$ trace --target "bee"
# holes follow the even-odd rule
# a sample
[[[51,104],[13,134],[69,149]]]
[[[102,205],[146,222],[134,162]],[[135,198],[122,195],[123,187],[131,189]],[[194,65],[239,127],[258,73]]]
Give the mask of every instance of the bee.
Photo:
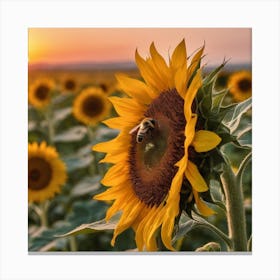
[[[155,120],[151,118],[144,118],[139,125],[138,125],[132,129],[129,133],[130,134],[134,133],[138,128],[137,136],[136,134],[136,139],[137,143],[141,143],[146,135],[150,132],[155,128],[156,120]]]

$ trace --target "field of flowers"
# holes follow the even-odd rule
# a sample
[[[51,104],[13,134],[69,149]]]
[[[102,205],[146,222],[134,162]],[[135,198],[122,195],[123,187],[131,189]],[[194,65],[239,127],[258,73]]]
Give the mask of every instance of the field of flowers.
[[[29,70],[28,117],[28,227],[29,252],[60,251],[164,251],[168,250],[185,251],[251,251],[252,234],[251,217],[251,98],[252,92],[250,67],[232,69],[229,61],[212,69],[202,67],[199,51],[185,66],[181,43],[173,55],[170,66],[163,62],[159,54],[151,47],[152,66],[139,56],[136,69],[100,70]],[[156,126],[145,132],[143,142],[138,141],[138,132],[129,132],[145,118],[155,119]]]

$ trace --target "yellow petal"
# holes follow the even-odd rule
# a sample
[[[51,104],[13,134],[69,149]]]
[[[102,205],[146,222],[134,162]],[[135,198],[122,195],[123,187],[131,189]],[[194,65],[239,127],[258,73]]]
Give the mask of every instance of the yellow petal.
[[[187,170],[186,168],[185,175],[186,177],[190,183],[193,189],[194,189],[199,192],[204,192],[208,190],[208,187],[204,179],[201,175],[196,165],[190,161],[188,161]]]
[[[150,47],[150,51],[153,63],[155,70],[159,76],[161,76],[163,80],[166,84],[166,87],[168,87],[168,81],[170,76],[169,72],[169,68],[166,63],[164,59],[158,52],[155,47],[154,43],[152,43]]]
[[[127,152],[122,152],[124,153],[111,154],[107,154],[103,159],[98,162],[101,163],[111,163],[115,164],[119,162],[122,162],[126,160],[128,155]]]
[[[111,167],[107,172],[101,181],[102,184],[106,186],[112,186],[120,184],[127,180],[127,176],[128,168],[126,162],[121,162]]]
[[[187,91],[185,98],[184,110],[186,121],[188,122],[191,117],[192,112],[191,109],[193,101],[197,93],[197,90],[201,87],[202,83],[201,70],[199,69],[196,73]]]
[[[192,59],[191,63],[188,69],[188,77],[192,77],[191,76],[197,67],[200,62],[202,54],[203,54],[204,48],[206,46],[203,46],[194,56]]]
[[[174,228],[174,218],[176,217],[171,217],[168,213],[164,216],[163,225],[162,223],[161,234],[162,240],[166,248],[167,248],[172,251],[176,250],[173,247],[171,242],[173,230]]]
[[[205,216],[209,216],[215,214],[216,212],[205,204],[200,198],[197,191],[193,190],[193,192],[196,204],[198,209],[201,214]]]
[[[195,128],[197,121],[197,114],[192,114],[190,119],[188,121],[185,128],[185,136],[186,136],[184,145],[185,147],[185,154],[188,155],[188,148],[192,142],[195,134]]]
[[[121,218],[118,223],[116,229],[115,227],[113,238],[111,242],[112,246],[114,246],[115,240],[118,235],[131,226],[135,219],[141,211],[141,204],[139,203],[137,198],[135,199],[130,201],[130,203],[124,210],[122,214]]]
[[[107,98],[111,101],[114,106],[115,109],[120,116],[128,118],[132,117],[132,118],[136,115],[141,115],[145,112],[146,108],[146,107],[142,105],[133,99],[129,98],[111,97]]]
[[[135,55],[135,60],[141,74],[147,84],[153,87],[156,91],[157,92],[161,92],[161,91],[164,87],[164,86],[158,78],[154,70],[148,62],[147,62],[139,55],[137,49]],[[155,98],[158,96],[156,95],[152,97]]]
[[[121,133],[115,138],[109,141],[100,143],[97,144],[92,147],[92,150],[99,152],[110,153],[110,154],[121,153],[127,151],[127,147],[129,144],[130,138],[131,138],[128,132],[125,132]]]
[[[177,91],[184,100],[185,98],[186,91],[187,73],[187,68],[185,67],[180,67],[176,72],[174,77],[175,85]]]
[[[180,43],[175,49],[172,55],[171,60],[171,67],[175,70],[179,68],[184,67],[186,68],[187,59],[187,55],[186,50],[185,40],[183,39]]]
[[[140,119],[141,121],[141,116],[135,115],[135,116],[127,118],[128,117],[117,117],[105,120],[106,121],[102,121],[103,123],[109,127],[114,129],[118,129],[122,130],[125,129],[128,131],[133,127],[140,123]]]
[[[192,145],[197,152],[206,152],[211,150],[217,146],[221,141],[222,139],[215,133],[211,131],[204,130],[200,130],[196,132],[193,140]]]
[[[145,104],[150,104],[154,95],[150,87],[149,87],[143,82],[139,80],[130,78],[122,74],[117,74],[115,75],[119,83],[121,89],[125,92],[130,96]]]

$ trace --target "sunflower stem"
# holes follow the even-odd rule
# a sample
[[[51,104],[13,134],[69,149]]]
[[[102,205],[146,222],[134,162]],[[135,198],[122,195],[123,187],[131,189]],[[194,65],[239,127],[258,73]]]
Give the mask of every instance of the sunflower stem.
[[[54,144],[54,138],[55,132],[52,120],[52,113],[51,106],[48,106],[48,107],[45,113],[45,117],[47,122],[48,128],[49,144],[52,145]]]
[[[74,252],[77,251],[77,246],[76,237],[72,235],[70,237],[69,235],[69,240],[70,250]]]
[[[47,200],[41,203],[41,210],[40,214],[41,224],[42,227],[48,228],[48,218],[47,214],[49,203]]]
[[[242,185],[241,183],[234,174],[229,165],[226,165],[223,173],[221,176],[222,181],[226,199],[227,216],[229,236],[233,243],[232,251],[247,251],[247,242],[246,229],[245,212],[243,202],[243,198]]]
[[[93,155],[93,164],[89,166],[89,174],[92,175],[97,174],[99,173],[98,166],[98,162],[95,155]],[[91,145],[92,143],[93,145],[93,142],[96,136],[95,129],[95,128],[91,126],[87,126],[89,140]]]

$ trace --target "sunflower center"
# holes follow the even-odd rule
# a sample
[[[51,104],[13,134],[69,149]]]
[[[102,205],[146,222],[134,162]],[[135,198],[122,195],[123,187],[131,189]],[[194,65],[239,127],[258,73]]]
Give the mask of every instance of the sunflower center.
[[[129,156],[129,168],[130,177],[134,191],[138,198],[148,206],[159,205],[165,198],[170,188],[172,180],[178,169],[175,165],[184,155],[184,139],[185,141],[184,131],[186,123],[184,113],[184,101],[175,89],[173,89],[162,93],[151,103],[145,113],[145,117],[155,119],[155,127],[147,131],[144,135],[142,142],[138,143],[137,138],[138,130],[132,134]]]
[[[65,84],[65,88],[68,90],[74,90],[76,85],[74,81],[70,79],[68,80],[66,80]]]
[[[94,117],[99,115],[103,112],[104,106],[103,100],[100,97],[96,96],[88,96],[83,102],[82,107],[83,113],[89,117]]]
[[[246,92],[250,90],[251,90],[251,80],[247,79],[243,79],[238,82],[238,86],[241,91]]]
[[[101,89],[105,92],[109,89],[108,88],[106,84],[104,83],[102,83],[99,85]]]
[[[44,100],[48,98],[49,90],[50,90],[48,86],[44,85],[39,85],[41,86],[38,86],[35,92],[36,97],[41,100]]]
[[[52,176],[52,171],[51,167],[49,163],[43,159],[38,157],[33,157],[35,158],[30,158],[28,161],[28,188],[34,190],[40,190],[46,188],[51,180]]]

